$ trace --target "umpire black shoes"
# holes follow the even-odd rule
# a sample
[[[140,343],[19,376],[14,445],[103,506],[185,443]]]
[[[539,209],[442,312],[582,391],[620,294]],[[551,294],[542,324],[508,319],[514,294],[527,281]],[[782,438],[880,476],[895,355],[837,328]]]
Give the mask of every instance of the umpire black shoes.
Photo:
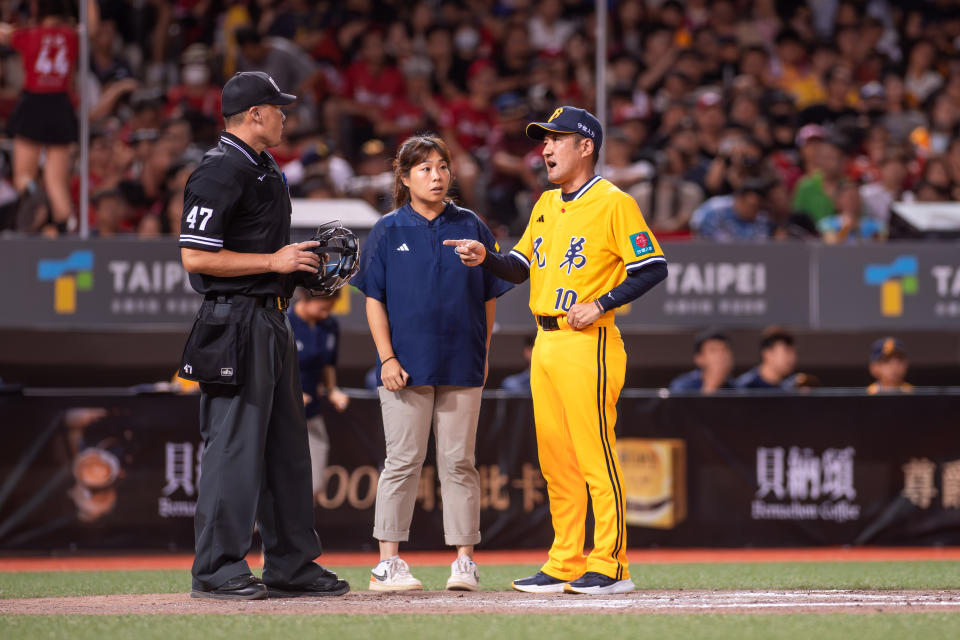
[[[268,598],[267,587],[255,576],[248,574],[230,579],[218,587],[207,590],[193,589],[190,594],[192,598],[206,598],[224,600],[256,600]]]
[[[345,595],[351,589],[346,581],[338,579],[336,573],[322,568],[323,574],[308,585],[290,585],[286,586],[268,585],[267,590],[270,598],[318,597]]]

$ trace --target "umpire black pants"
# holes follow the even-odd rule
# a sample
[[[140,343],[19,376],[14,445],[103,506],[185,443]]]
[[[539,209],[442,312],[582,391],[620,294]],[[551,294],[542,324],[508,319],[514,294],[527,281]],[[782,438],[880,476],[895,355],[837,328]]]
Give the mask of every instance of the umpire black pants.
[[[270,586],[303,586],[320,577],[322,569],[312,561],[322,552],[314,526],[311,468],[295,341],[287,317],[282,311],[258,307],[253,312],[245,361],[245,383],[240,386],[201,384],[200,426],[204,444],[195,521],[195,558],[192,570],[194,589],[214,589],[233,577],[251,573],[245,557],[250,548],[255,522],[259,522],[265,557],[263,581]]]

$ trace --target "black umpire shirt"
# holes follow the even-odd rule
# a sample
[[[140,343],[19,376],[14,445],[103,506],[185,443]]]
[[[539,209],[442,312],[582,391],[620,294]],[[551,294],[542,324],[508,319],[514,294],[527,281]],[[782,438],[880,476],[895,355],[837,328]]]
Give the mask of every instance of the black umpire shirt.
[[[273,157],[266,151],[259,154],[236,136],[223,131],[217,146],[206,153],[200,164],[190,176],[185,187],[179,246],[208,251],[227,250],[244,253],[272,254],[290,242],[290,219],[292,208],[285,178]],[[235,294],[289,297],[295,285],[289,276],[275,272],[234,277],[218,277],[205,274],[190,274],[190,284],[201,294]]]

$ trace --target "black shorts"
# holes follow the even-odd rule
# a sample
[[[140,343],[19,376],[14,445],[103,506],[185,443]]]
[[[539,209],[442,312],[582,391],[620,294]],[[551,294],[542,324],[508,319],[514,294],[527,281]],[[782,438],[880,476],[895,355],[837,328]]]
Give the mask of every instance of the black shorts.
[[[78,142],[78,122],[72,102],[66,93],[33,93],[24,91],[8,122],[7,131],[12,136],[19,136],[37,143],[52,145],[66,145]]]

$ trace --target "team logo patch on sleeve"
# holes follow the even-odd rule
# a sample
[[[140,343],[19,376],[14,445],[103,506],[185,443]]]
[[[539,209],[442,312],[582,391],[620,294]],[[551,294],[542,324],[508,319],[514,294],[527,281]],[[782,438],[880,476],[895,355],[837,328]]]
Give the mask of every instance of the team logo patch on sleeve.
[[[641,256],[654,251],[654,247],[647,232],[640,232],[630,236],[630,241],[637,257]]]

